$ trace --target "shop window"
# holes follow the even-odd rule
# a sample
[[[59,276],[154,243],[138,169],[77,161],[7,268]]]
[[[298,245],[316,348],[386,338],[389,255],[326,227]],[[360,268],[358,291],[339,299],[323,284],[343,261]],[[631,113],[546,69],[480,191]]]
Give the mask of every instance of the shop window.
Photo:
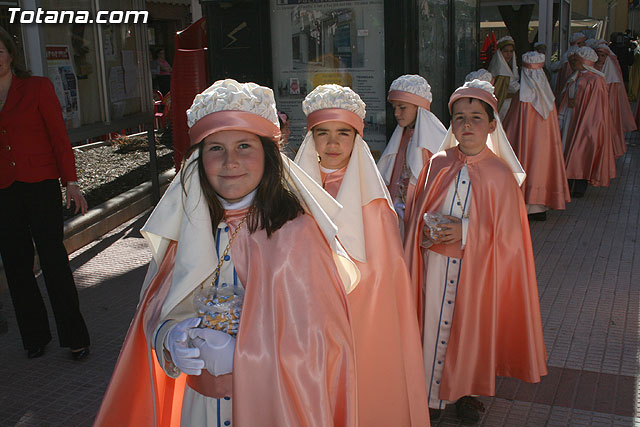
[[[115,120],[143,112],[143,103],[142,96],[145,92],[143,85],[148,81],[148,77],[144,75],[143,55],[142,34],[143,28],[140,24],[129,23],[125,24],[101,24],[105,76],[109,105],[110,119]],[[123,11],[132,9],[132,0],[109,0],[100,2],[100,10]]]
[[[97,26],[92,24],[63,24],[41,25],[42,36],[45,42],[45,69],[55,88],[61,105],[67,128],[70,129],[103,121],[103,115],[101,97],[100,68],[98,60],[99,54],[97,50],[98,41]],[[42,0],[41,7],[46,10],[81,10],[94,12],[91,0]]]
[[[332,83],[348,86],[358,93],[366,104],[366,114],[364,136],[375,155],[379,155],[386,145],[385,108],[386,101],[384,43],[384,0],[350,1],[309,1],[302,4],[295,0],[271,0],[271,24],[274,89],[278,108],[287,113],[290,119],[291,134],[288,147],[295,151],[302,141],[306,132],[306,118],[302,110],[302,99],[318,85]]]
[[[150,77],[145,75],[146,67],[143,66],[143,41],[147,38],[142,24],[100,24],[63,23],[40,26],[45,46],[45,72],[52,81],[61,104],[67,128],[72,129],[99,123],[110,122],[142,113],[149,108],[150,102],[143,99],[148,92],[145,87],[149,82]],[[95,0],[41,0],[41,9],[52,10],[88,11],[94,17],[97,10],[124,11],[142,9],[136,0],[112,0],[99,2]]]

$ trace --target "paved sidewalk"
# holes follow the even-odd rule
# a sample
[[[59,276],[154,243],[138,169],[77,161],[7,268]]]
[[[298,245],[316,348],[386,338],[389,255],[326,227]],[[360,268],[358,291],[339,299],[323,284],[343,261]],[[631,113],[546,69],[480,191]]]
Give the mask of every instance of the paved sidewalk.
[[[538,386],[507,379],[499,379],[496,398],[482,398],[487,410],[479,426],[565,426],[569,425],[622,426],[640,425],[639,370],[640,338],[639,332],[640,272],[639,216],[640,212],[640,133],[633,133],[627,154],[617,162],[618,176],[609,188],[589,188],[584,198],[575,200],[562,212],[551,212],[546,223],[532,223],[531,228],[537,267],[544,332],[549,358],[549,374]],[[73,362],[68,350],[58,348],[56,334],[44,357],[28,361],[21,345],[8,293],[0,296],[10,331],[0,337],[0,426],[89,426],[93,421],[117,358],[125,334],[134,311],[150,254],[138,230],[147,218],[143,215],[123,225],[92,244],[72,254],[71,263],[79,290],[82,309],[92,336],[92,353],[86,361]],[[448,407],[437,426],[460,426],[452,408]]]

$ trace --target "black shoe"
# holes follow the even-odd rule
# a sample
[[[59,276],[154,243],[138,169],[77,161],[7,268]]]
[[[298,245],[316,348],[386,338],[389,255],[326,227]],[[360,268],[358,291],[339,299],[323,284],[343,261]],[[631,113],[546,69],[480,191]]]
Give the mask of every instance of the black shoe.
[[[484,404],[474,397],[470,396],[465,396],[457,400],[455,404],[457,417],[465,422],[474,423],[478,422],[480,419],[480,413],[485,412]]]
[[[547,215],[546,211],[542,211],[544,212],[539,212],[530,214],[528,215],[529,219],[529,220],[536,221],[546,221],[547,217]]]
[[[90,349],[88,346],[86,347],[71,351],[72,358],[76,361],[80,361],[86,358],[90,353]]]
[[[43,356],[45,351],[45,346],[36,346],[38,347],[34,347],[27,350],[27,357],[30,359],[37,358]]]
[[[430,420],[432,423],[437,421],[440,419],[442,412],[442,410],[440,409],[429,408],[429,412]]]

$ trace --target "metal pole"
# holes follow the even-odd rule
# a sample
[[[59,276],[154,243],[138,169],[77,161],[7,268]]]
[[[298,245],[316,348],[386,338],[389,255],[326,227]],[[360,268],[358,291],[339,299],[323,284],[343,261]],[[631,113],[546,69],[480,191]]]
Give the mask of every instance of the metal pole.
[[[539,5],[539,27],[538,40],[546,45],[545,57],[547,66],[551,63],[551,56],[553,52],[553,0],[540,0]]]
[[[160,195],[159,178],[157,160],[155,140],[155,134],[154,123],[152,120],[148,125],[148,139],[150,162],[152,189],[152,200],[155,205],[160,199]]]

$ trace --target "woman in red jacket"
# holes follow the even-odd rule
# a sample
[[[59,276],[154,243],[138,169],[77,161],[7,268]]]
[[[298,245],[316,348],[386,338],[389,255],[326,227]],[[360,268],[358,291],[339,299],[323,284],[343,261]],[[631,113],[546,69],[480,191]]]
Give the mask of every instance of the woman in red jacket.
[[[68,208],[73,198],[76,212],[86,213],[87,204],[78,186],[73,153],[63,120],[61,109],[52,84],[46,77],[33,77],[15,61],[17,49],[10,35],[0,26],[0,252],[24,347],[29,358],[42,357],[46,345],[51,339],[46,309],[33,272],[34,256],[33,241],[37,249],[47,290],[54,313],[60,345],[71,348],[73,359],[84,359],[89,353],[89,335],[79,307],[78,296],[63,239],[62,201],[59,178],[66,187],[66,203]]]

